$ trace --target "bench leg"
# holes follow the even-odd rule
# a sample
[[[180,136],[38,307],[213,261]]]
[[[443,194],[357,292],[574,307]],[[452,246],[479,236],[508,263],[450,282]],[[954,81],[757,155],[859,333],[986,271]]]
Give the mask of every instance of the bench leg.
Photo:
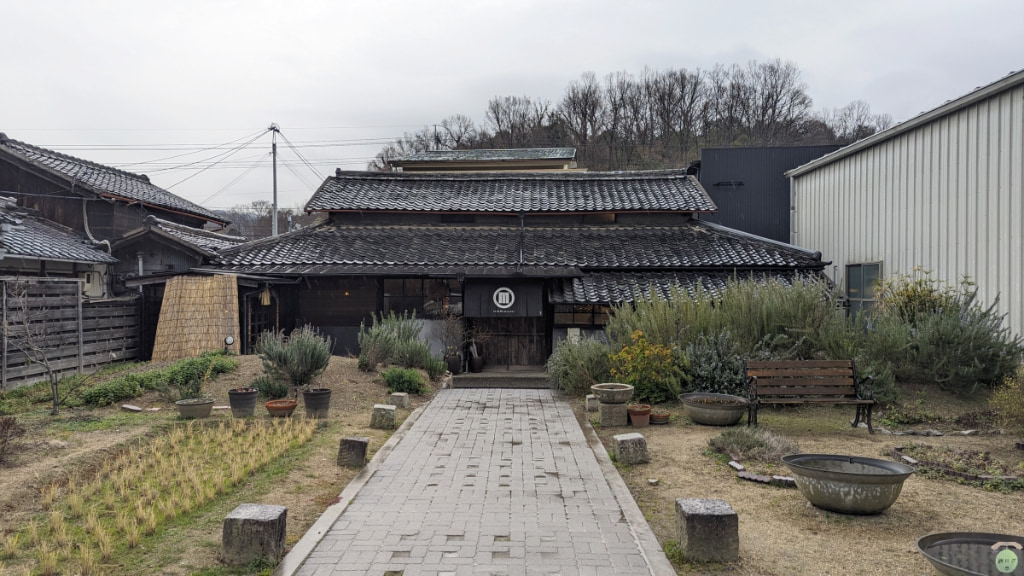
[[[870,434],[874,434],[871,416],[873,405],[869,404],[867,405],[859,405],[857,406],[855,419],[852,424],[852,427],[856,428],[862,421],[866,423]]]
[[[748,404],[748,412],[747,427],[751,426],[758,427],[757,418],[757,411],[758,405],[756,401],[753,401]]]
[[[872,422],[872,411],[873,405],[870,404],[865,407],[866,411],[866,421],[868,428],[870,434],[874,434]]]

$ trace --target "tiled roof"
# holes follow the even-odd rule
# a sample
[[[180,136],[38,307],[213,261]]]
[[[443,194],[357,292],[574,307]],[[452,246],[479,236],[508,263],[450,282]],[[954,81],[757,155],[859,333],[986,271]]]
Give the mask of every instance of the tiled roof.
[[[367,211],[513,213],[657,212],[662,211],[689,212],[710,212],[717,208],[696,179],[681,170],[630,172],[465,173],[346,172],[339,170],[335,176],[327,178],[306,205],[306,211]]]
[[[777,269],[820,269],[823,265],[817,253],[692,220],[681,226],[621,226],[562,228],[502,227],[353,226],[322,225],[224,250],[218,255],[222,268],[250,273],[429,273],[462,272],[473,276],[477,270],[492,270],[495,274],[520,272],[527,275],[548,276],[578,275],[580,270]]]
[[[478,161],[482,162],[499,161],[532,160],[572,160],[576,154],[576,149],[571,147],[562,147],[559,148],[488,149],[462,150],[445,150],[416,152],[400,157],[392,159],[390,162],[398,164],[408,162],[455,162]]]
[[[33,259],[96,263],[116,263],[117,259],[101,249],[95,248],[70,230],[57,224],[38,217],[16,206],[15,200],[10,198],[0,198],[0,247],[5,253],[4,258],[29,258]]]
[[[183,225],[149,216],[146,221],[147,225],[155,226],[167,234],[187,244],[207,252],[216,252],[220,250],[237,246],[249,241],[244,237],[221,234],[203,229]]]
[[[645,272],[591,272],[581,277],[560,279],[550,294],[551,302],[557,304],[586,304],[631,302],[650,299],[652,290],[662,298],[671,299],[673,289],[683,290],[692,296],[696,294],[698,285],[708,294],[712,296],[720,294],[731,280],[752,278],[759,279],[772,278],[788,285],[793,283],[797,277],[812,277],[817,274],[804,271],[763,271],[739,273],[707,271]]]
[[[226,222],[223,218],[200,206],[186,200],[150,183],[147,176],[127,172],[14,140],[0,134],[0,153],[5,153],[58,176],[70,182],[75,181],[77,187],[83,187],[99,195],[116,197],[172,211],[180,212],[215,222]]]

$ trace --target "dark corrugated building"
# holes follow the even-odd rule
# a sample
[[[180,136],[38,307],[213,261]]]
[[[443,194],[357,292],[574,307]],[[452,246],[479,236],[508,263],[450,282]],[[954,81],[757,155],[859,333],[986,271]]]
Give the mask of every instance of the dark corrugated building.
[[[785,172],[839,149],[839,145],[813,146],[747,148],[706,148],[701,151],[700,182],[718,208],[717,214],[700,214],[700,219],[774,240],[789,243],[791,229],[789,187]]]

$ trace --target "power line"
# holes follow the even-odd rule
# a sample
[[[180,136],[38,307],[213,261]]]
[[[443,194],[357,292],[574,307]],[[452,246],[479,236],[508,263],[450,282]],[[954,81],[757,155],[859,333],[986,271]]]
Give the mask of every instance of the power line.
[[[260,133],[248,141],[236,147],[225,155],[223,154],[217,156],[224,156],[215,162],[210,167],[215,166],[224,160],[225,160],[240,150],[246,147],[253,142],[263,134],[263,132]],[[170,189],[190,179],[205,171],[208,168],[204,168],[166,188]],[[218,157],[216,156],[207,160],[208,161]]]

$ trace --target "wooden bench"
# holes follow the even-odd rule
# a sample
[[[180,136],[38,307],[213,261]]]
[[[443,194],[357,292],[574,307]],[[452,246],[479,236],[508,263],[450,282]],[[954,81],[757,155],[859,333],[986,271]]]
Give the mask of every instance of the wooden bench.
[[[749,361],[745,363],[748,391],[748,425],[757,426],[757,413],[760,405],[789,404],[856,404],[856,416],[852,426],[856,428],[861,421],[866,423],[870,433],[874,434],[871,418],[872,408],[876,401],[871,398],[870,382],[872,377],[858,378],[853,360],[823,361],[798,361]]]

